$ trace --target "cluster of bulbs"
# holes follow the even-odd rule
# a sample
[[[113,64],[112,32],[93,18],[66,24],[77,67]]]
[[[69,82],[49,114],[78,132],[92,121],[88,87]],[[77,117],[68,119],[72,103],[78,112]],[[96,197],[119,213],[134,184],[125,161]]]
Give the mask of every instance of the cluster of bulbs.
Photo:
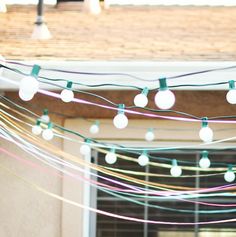
[[[32,132],[33,134],[38,136],[38,135],[42,134],[43,139],[47,141],[49,141],[53,139],[54,135],[52,128],[53,128],[53,124],[50,121],[50,117],[48,115],[48,110],[45,109],[42,116],[41,115],[40,119],[37,119],[36,123],[32,128]],[[47,124],[47,128],[45,129],[42,128],[41,123],[46,124]]]

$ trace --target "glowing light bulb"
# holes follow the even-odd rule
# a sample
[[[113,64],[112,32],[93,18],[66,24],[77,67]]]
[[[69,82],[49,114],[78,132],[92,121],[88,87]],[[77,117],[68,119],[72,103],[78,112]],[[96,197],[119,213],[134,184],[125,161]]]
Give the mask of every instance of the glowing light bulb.
[[[43,114],[40,118],[41,121],[45,123],[49,123],[50,122],[50,118],[48,114],[48,109],[44,109],[43,112]]]
[[[89,130],[91,134],[97,134],[99,131],[99,121],[97,121],[92,125],[91,126]]]
[[[209,158],[208,157],[208,152],[207,151],[203,151],[202,154],[202,156],[200,160],[199,161],[199,166],[204,169],[206,169],[210,167],[211,163]]]
[[[232,79],[230,82],[229,80],[229,90],[226,95],[226,99],[228,102],[228,103],[232,104],[236,104],[236,92],[235,83]]]
[[[162,109],[166,110],[171,108],[175,103],[175,96],[173,92],[168,89],[166,81],[166,78],[161,78],[160,80],[159,78],[160,87],[159,91],[156,93],[155,98],[155,102],[156,106]]]
[[[227,171],[224,175],[224,178],[226,182],[233,182],[235,179],[235,174],[233,170],[232,171],[232,167],[229,167]]]
[[[138,158],[138,164],[141,166],[146,166],[149,162],[149,157],[148,157],[146,152],[143,152]]]
[[[178,161],[174,159],[172,162],[172,168],[170,169],[170,173],[173,177],[177,177],[181,176],[182,172],[182,170],[180,166],[178,166],[177,162]]]
[[[144,88],[142,92],[139,94],[135,96],[134,101],[135,106],[142,107],[142,108],[146,106],[148,104],[148,100],[147,96],[148,92],[148,88]]]
[[[36,135],[40,135],[42,131],[42,129],[40,125],[40,121],[38,120],[37,119],[36,126],[35,124],[32,128],[32,133]]]
[[[67,83],[67,88],[62,90],[60,95],[62,100],[62,101],[67,103],[72,101],[74,97],[74,92],[72,90],[72,82],[70,81],[68,82]]]
[[[202,141],[205,142],[211,142],[213,139],[213,132],[211,128],[209,127],[208,126],[207,118],[203,118],[202,121],[202,127],[199,132],[199,136]]]
[[[80,153],[83,155],[90,155],[91,151],[91,147],[87,144],[89,143],[87,141],[86,143],[81,145],[80,149]]]
[[[39,83],[37,79],[40,68],[38,65],[34,65],[31,72],[31,75],[29,76],[24,77],[20,82],[19,89],[19,95],[22,100],[28,101],[32,99],[35,93],[37,93],[37,92],[39,88]]]
[[[43,139],[48,140],[46,141],[52,140],[52,139],[54,136],[54,134],[52,130],[52,123],[49,123],[48,126],[48,128],[43,131],[42,135]]]
[[[115,150],[112,149],[111,151],[106,154],[105,159],[106,163],[110,164],[114,164],[117,160],[117,157],[115,153]]]
[[[26,101],[30,101],[32,98],[33,100],[33,98],[35,94],[25,92],[20,89],[18,93],[19,96],[21,100]]]
[[[155,135],[154,134],[153,129],[148,129],[148,130],[145,135],[145,140],[148,141],[153,141],[155,139]]]
[[[119,129],[125,129],[123,128],[127,127],[128,123],[128,119],[124,113],[124,105],[119,105],[119,109],[118,114],[114,117],[113,122],[114,126]]]

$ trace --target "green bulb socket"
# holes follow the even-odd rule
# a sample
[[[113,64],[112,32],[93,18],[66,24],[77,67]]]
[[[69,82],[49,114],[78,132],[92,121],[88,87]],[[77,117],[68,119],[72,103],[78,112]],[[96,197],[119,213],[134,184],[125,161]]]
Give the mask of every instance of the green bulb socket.
[[[44,109],[43,111],[43,115],[48,115],[49,114],[48,109]]]
[[[118,109],[118,114],[124,114],[125,105],[123,104],[119,104],[118,107],[119,111]]]
[[[97,119],[94,123],[94,125],[95,125],[99,126],[100,124],[100,123]]]
[[[208,151],[204,150],[205,151],[202,151],[201,155],[202,153],[202,158],[208,158],[208,153],[209,155]]]
[[[228,165],[228,170],[226,171],[229,171],[233,172],[233,165]]]
[[[152,128],[148,128],[147,131],[150,132],[154,132],[154,129]]]
[[[33,65],[32,71],[31,71],[30,75],[36,78],[38,77],[39,72],[41,68],[39,65]]]
[[[40,126],[41,122],[38,118],[36,121],[36,125],[39,126]]]
[[[159,90],[161,91],[168,90],[167,81],[166,83],[166,78],[160,78],[159,81],[159,86],[160,84]]]
[[[148,156],[147,150],[143,150],[142,155]]]
[[[234,80],[230,80],[228,83],[229,83],[229,88],[230,90],[235,89],[235,81]]]
[[[177,160],[175,159],[173,159],[172,162],[172,166],[178,166]]]
[[[48,129],[52,129],[53,127],[53,123],[49,122],[48,125]]]
[[[73,82],[72,81],[68,81],[67,83],[67,87],[66,85],[67,89],[71,89],[73,84]]]
[[[149,91],[149,90],[146,86],[142,91],[141,93],[145,95],[146,97],[148,95]]]
[[[115,148],[111,148],[110,151],[111,153],[115,153]]]
[[[202,120],[202,127],[208,127],[208,118],[207,117],[203,117]]]

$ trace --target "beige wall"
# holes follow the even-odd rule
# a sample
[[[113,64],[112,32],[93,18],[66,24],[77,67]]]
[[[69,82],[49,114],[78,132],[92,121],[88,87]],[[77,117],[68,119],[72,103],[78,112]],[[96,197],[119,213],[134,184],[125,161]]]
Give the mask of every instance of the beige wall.
[[[61,202],[35,190],[18,179],[5,171],[0,169],[0,184],[1,188],[0,203],[0,237],[61,237]],[[2,165],[12,170],[19,175],[30,181],[37,184],[50,191],[57,194],[61,195],[61,182],[60,178],[41,172],[37,169],[35,169],[20,162],[1,153],[0,156],[0,161]],[[0,146],[25,159],[26,160],[32,160],[36,163],[46,167],[31,157],[11,143],[4,141],[1,137],[0,142]],[[61,146],[60,141],[54,141],[60,148]]]

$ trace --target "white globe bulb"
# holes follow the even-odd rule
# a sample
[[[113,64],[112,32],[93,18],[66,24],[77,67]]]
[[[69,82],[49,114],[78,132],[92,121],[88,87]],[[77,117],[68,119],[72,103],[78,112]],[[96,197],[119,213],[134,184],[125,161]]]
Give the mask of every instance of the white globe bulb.
[[[153,131],[147,131],[145,135],[145,140],[148,141],[153,141],[155,139],[155,135],[154,135]]]
[[[181,176],[182,172],[182,171],[181,167],[176,165],[177,166],[173,166],[170,171],[170,173],[173,177],[177,177]]]
[[[61,91],[60,97],[61,96],[62,101],[67,103],[72,101],[74,97],[74,94],[72,90],[64,89]]]
[[[236,89],[231,89],[227,92],[226,96],[226,100],[228,101],[228,103],[232,104],[236,104]]]
[[[45,129],[42,134],[43,139],[48,140],[46,141],[52,140],[52,139],[54,135],[52,129]]]
[[[199,136],[202,141],[207,142],[211,142],[213,139],[213,132],[211,128],[207,127],[202,127],[199,132]]]
[[[50,117],[47,115],[42,115],[40,118],[41,121],[45,123],[49,123],[50,121]]]
[[[142,156],[141,154],[138,158],[138,164],[141,166],[145,166],[149,163],[149,159],[147,155],[142,154]]]
[[[34,125],[32,128],[32,133],[36,135],[40,135],[42,131],[42,129],[40,125]]]
[[[224,174],[224,178],[226,182],[233,182],[235,179],[235,173],[233,171],[229,170]]]
[[[93,124],[93,126],[92,124],[89,130],[91,134],[97,134],[99,131],[99,126],[97,124]]]
[[[148,103],[148,99],[146,95],[142,93],[141,93],[137,95],[136,95],[134,99],[134,102],[135,106],[142,107],[142,108],[146,106]]]
[[[174,105],[175,101],[175,96],[173,92],[169,90],[161,90],[157,92],[155,96],[155,102],[156,106],[160,108],[161,109],[169,109]]]
[[[85,144],[81,145],[80,149],[80,153],[83,155],[89,155],[91,152],[91,147],[89,145]]]
[[[108,152],[105,157],[105,161],[109,164],[113,164],[117,161],[117,157],[115,153],[113,152]]]
[[[34,93],[30,93],[24,92],[24,91],[20,89],[18,93],[21,100],[26,101],[31,101],[29,100],[33,99],[34,95]]]
[[[208,160],[210,159],[206,157],[202,157],[199,162],[199,166],[204,169],[209,168],[211,164],[210,160]]]
[[[36,78],[35,78],[32,76],[27,76],[23,78],[20,83],[19,88],[23,93],[29,94],[33,94],[37,93],[37,92],[39,88],[39,83]]]
[[[125,129],[123,128],[127,127],[128,123],[128,117],[127,119],[126,115],[122,114],[118,114],[114,117],[113,122],[114,126],[119,129]]]

